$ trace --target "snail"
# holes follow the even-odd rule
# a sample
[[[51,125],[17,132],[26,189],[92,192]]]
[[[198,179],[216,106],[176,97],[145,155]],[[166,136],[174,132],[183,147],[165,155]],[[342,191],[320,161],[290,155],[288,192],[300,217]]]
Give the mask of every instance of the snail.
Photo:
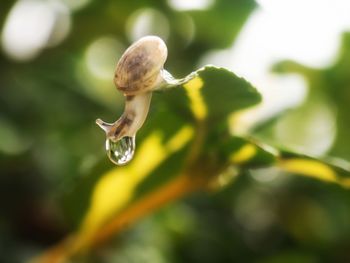
[[[118,90],[124,93],[125,99],[125,107],[122,115],[115,123],[107,123],[97,118],[96,123],[106,132],[106,146],[107,154],[112,162],[118,165],[123,165],[130,161],[133,157],[135,149],[135,137],[137,132],[143,124],[148,114],[152,95],[152,92],[156,90],[174,87],[184,84],[196,76],[196,71],[190,74],[184,78],[180,79],[175,79],[169,72],[164,69],[164,64],[167,58],[167,49],[166,45],[162,39],[156,36],[145,36],[134,43],[126,50],[118,62],[115,71],[114,82]]]
[[[117,64],[114,78],[114,82],[118,90],[124,93],[125,99],[125,105],[124,112],[120,118],[115,122],[111,124],[105,122],[97,118],[96,123],[106,132],[107,140],[106,146],[110,158],[113,162],[119,165],[124,164],[131,160],[135,146],[135,137],[136,133],[144,123],[148,113],[153,91],[160,88],[164,84],[171,82],[172,76],[162,68],[167,58],[167,49],[166,45],[162,39],[156,36],[146,36],[133,43],[124,53]]]

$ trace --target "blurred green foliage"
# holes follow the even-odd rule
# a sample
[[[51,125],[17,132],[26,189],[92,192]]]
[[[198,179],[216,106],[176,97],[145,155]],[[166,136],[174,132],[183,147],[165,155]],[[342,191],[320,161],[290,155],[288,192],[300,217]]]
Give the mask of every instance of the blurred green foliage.
[[[169,23],[169,36],[167,40],[170,55],[165,67],[176,76],[183,76],[194,70],[202,56],[208,51],[230,46],[255,5],[254,1],[243,1],[217,0],[208,10],[176,11],[164,1],[90,1],[85,7],[70,14],[72,21],[71,31],[66,39],[58,46],[46,49],[36,58],[27,62],[16,62],[0,52],[0,262],[21,262],[43,251],[77,229],[88,207],[92,189],[103,173],[111,169],[112,165],[106,158],[103,148],[104,137],[93,121],[98,117],[113,121],[124,107],[121,95],[115,91],[111,81],[91,77],[86,64],[87,51],[94,41],[103,37],[115,38],[122,51],[129,44],[128,20],[133,13],[147,7],[159,11]],[[328,184],[308,178],[291,176],[272,167],[244,172],[222,191],[213,193],[197,193],[164,208],[143,220],[103,247],[93,251],[81,262],[258,262],[264,263],[287,262],[350,262],[350,192],[335,184]],[[307,107],[312,102],[322,103],[337,113],[337,135],[330,153],[341,158],[350,160],[349,119],[349,37],[345,34],[343,48],[338,61],[332,68],[322,70],[310,69],[292,62],[285,62],[275,67],[280,72],[298,72],[306,76],[310,84],[309,98],[302,107]],[[161,106],[154,106],[150,112],[155,118],[144,126],[145,132],[140,135],[140,140],[166,119],[175,126],[183,122],[175,107],[173,112],[169,112]],[[274,137],[272,131],[281,119],[277,119],[256,130],[256,137],[284,145]],[[172,156],[152,176],[169,171],[176,172],[182,157],[180,153]],[[15,1],[2,1],[0,5],[0,25],[3,26],[9,11]],[[293,129],[303,126],[303,108],[298,116],[296,110],[281,116],[283,120],[296,113],[296,120],[289,127]],[[246,142],[237,140],[220,145],[223,155],[228,147],[238,148]],[[214,101],[220,108],[220,116],[228,105]],[[165,97],[170,101],[174,98],[170,92]],[[117,61],[120,51],[116,51],[113,60]],[[147,191],[146,180],[140,191]],[[191,22],[194,28],[193,35],[189,30]],[[155,102],[159,98],[164,94],[155,94]],[[267,153],[266,162],[272,161]]]
[[[348,72],[350,67],[350,33],[345,33],[342,38],[343,44],[339,52],[337,61],[331,67],[324,69],[313,69],[296,63],[291,61],[284,61],[275,66],[275,70],[282,73],[291,72],[299,73],[305,76],[310,86],[309,97],[303,106],[296,110],[293,114],[298,114],[298,112],[305,112],[305,109],[310,101],[320,100],[335,112],[337,121],[335,125],[337,133],[332,147],[329,154],[334,156],[338,156],[350,160],[350,141],[348,137],[350,130],[350,118],[349,114],[350,96],[350,91],[349,87],[350,79]]]

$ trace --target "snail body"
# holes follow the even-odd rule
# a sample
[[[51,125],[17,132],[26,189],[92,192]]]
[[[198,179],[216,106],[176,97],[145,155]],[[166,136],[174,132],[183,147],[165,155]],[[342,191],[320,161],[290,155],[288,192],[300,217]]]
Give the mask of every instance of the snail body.
[[[163,67],[167,57],[167,48],[163,40],[155,36],[147,36],[142,38],[130,46],[124,53],[120,59],[116,67],[114,81],[117,89],[123,93],[125,97],[125,105],[124,112],[120,118],[115,122],[111,124],[105,122],[98,118],[96,122],[106,133],[107,141],[117,142],[124,137],[135,137],[136,133],[144,122],[147,116],[153,91],[160,87],[165,81],[163,74]]]

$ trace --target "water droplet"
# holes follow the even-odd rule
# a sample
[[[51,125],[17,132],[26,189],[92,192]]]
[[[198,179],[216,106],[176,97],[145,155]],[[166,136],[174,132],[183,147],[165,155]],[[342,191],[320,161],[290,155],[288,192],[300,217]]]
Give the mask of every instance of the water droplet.
[[[107,138],[106,143],[106,148],[107,154],[109,158],[114,164],[119,165],[124,165],[129,162],[133,158],[135,149],[135,136],[129,137],[130,136],[126,136],[117,141],[113,141],[113,140]]]

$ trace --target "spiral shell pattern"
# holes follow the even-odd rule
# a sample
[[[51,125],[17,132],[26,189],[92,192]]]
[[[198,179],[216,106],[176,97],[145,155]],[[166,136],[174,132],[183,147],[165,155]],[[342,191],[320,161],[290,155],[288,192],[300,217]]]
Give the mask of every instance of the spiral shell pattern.
[[[142,38],[130,46],[124,53],[117,64],[114,81],[118,89],[126,95],[134,95],[153,90],[161,80],[160,72],[163,68],[165,62],[167,58],[167,47],[163,40],[155,36],[147,36]]]

